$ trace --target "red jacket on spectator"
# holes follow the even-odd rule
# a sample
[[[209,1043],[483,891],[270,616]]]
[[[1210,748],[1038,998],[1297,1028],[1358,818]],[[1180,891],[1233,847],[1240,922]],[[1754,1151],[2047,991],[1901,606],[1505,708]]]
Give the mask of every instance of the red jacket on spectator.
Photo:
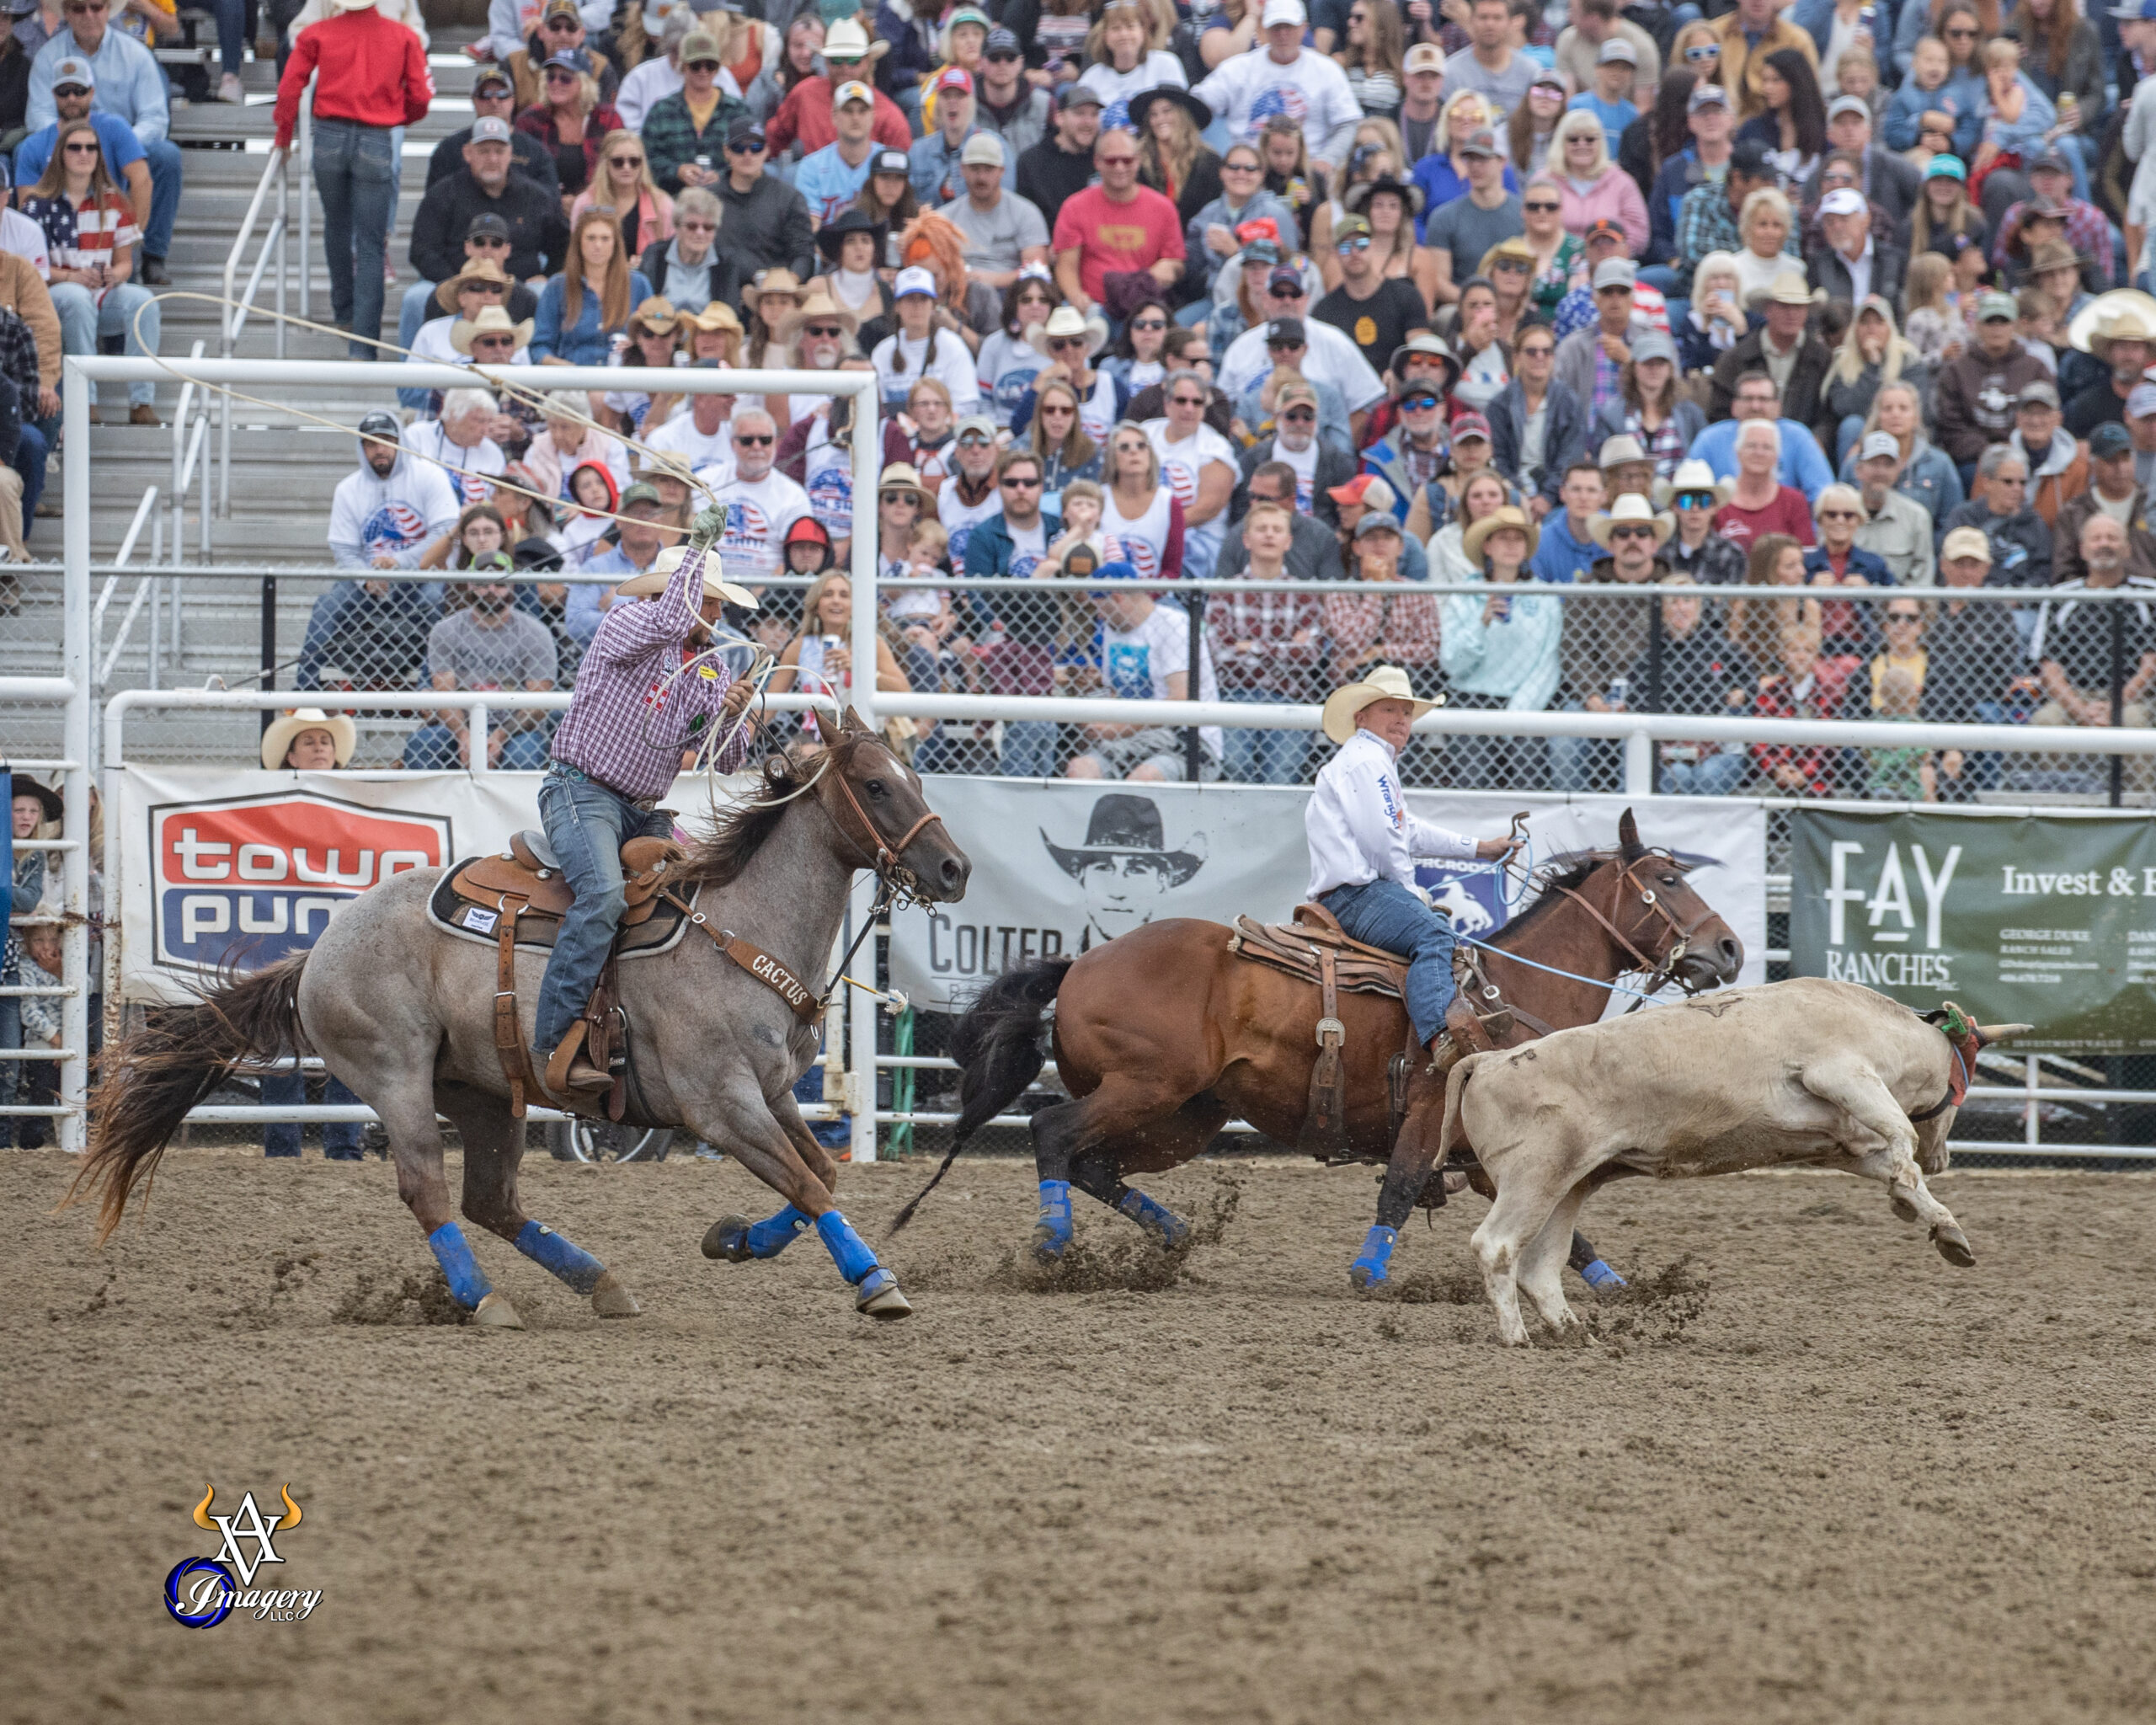
[[[1839,718],[1849,679],[1860,661],[1848,654],[1820,656],[1813,666],[1811,688],[1801,698],[1792,695],[1789,676],[1782,671],[1763,677],[1753,716],[1774,718],[1833,719]],[[1822,745],[1753,745],[1754,765],[1778,792],[1805,796],[1833,795],[1835,759],[1841,750]],[[1778,776],[1778,770],[1794,766],[1802,776],[1802,782],[1791,787]]]
[[[276,146],[286,148],[292,141],[302,92],[318,73],[313,111],[316,120],[339,119],[380,128],[408,126],[426,116],[435,93],[424,47],[413,30],[370,7],[334,13],[300,31],[280,82],[274,114]]]
[[[764,127],[771,158],[776,160],[794,143],[799,142],[803,156],[836,141],[832,120],[833,88],[827,76],[806,77],[788,92]],[[883,91],[876,88],[872,137],[880,147],[907,152],[915,139],[905,112]]]

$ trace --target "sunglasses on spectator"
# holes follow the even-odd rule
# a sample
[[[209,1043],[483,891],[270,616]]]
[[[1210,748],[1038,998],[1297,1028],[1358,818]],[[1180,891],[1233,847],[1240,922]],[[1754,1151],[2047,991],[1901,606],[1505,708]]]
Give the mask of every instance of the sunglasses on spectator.
[[[1091,345],[1086,337],[1068,338],[1048,338],[1047,345],[1054,351],[1082,351]]]
[[[1129,327],[1134,331],[1157,331],[1165,329],[1167,325],[1164,318],[1145,318],[1133,321]]]
[[[699,59],[697,61],[686,63],[685,71],[708,70],[715,73],[720,70],[720,62],[714,60]]]
[[[712,233],[718,230],[715,223],[693,217],[677,218],[676,226],[678,230],[692,232]]]
[[[976,448],[992,446],[994,440],[988,435],[977,431],[969,431],[957,439],[959,446],[963,448]]]
[[[1653,529],[1646,526],[1612,526],[1609,531],[1610,540],[1639,538],[1652,539],[1655,537]]]
[[[1676,494],[1673,499],[1675,507],[1680,510],[1708,510],[1716,506],[1717,499],[1715,493],[1701,491],[1688,491]]]
[[[644,158],[641,154],[631,156],[617,156],[608,158],[610,166],[642,167],[644,163]]]
[[[490,235],[473,237],[467,241],[467,247],[476,247],[485,249],[509,250],[512,244],[509,239]]]
[[[1175,405],[1203,407],[1207,398],[1202,395],[1195,396],[1180,393],[1169,398],[1170,403]]]
[[[554,68],[547,72],[546,82],[550,84],[558,83],[574,85],[579,81],[578,74],[565,68]]]
[[[87,142],[71,142],[65,146],[65,153],[70,155],[80,154],[94,156],[99,152],[101,147],[98,142],[93,141]]]
[[[908,504],[917,504],[919,499],[910,491],[885,491],[879,495],[880,505],[894,507]]]
[[[725,147],[728,153],[755,154],[761,152],[766,147],[765,144],[751,140],[738,142],[729,142]]]
[[[1306,407],[1289,409],[1280,416],[1283,422],[1292,424],[1310,424],[1315,422],[1316,415],[1314,410]]]
[[[1888,611],[1885,616],[1884,621],[1889,624],[1913,624],[1920,621],[1920,615],[1917,613],[1901,613]]]
[[[1719,46],[1710,44],[1696,44],[1686,48],[1684,56],[1689,62],[1701,62],[1718,59],[1720,52]]]
[[[842,327],[835,324],[805,324],[803,332],[812,338],[825,339],[836,338],[843,334]]]
[[[1527,212],[1543,213],[1557,213],[1561,209],[1561,203],[1557,201],[1538,200],[1524,203],[1523,206]]]
[[[1419,394],[1403,398],[1401,403],[1401,409],[1405,412],[1419,412],[1433,410],[1440,406],[1440,398],[1434,394]]]
[[[1074,415],[1076,410],[1071,405],[1058,403],[1043,404],[1039,407],[1038,413],[1043,418],[1049,416],[1065,417]]]
[[[1043,482],[1038,476],[1023,476],[1015,473],[1006,474],[1000,482],[1004,489],[1038,489]]]
[[[479,334],[472,337],[472,346],[475,352],[482,350],[510,353],[514,352],[514,338],[507,334]]]
[[[1268,339],[1265,344],[1269,352],[1287,352],[1299,351],[1306,346],[1306,342]]]
[[[1226,173],[1243,173],[1256,174],[1262,171],[1259,163],[1253,162],[1229,161],[1224,163],[1222,172]]]
[[[1369,236],[1353,236],[1337,243],[1336,247],[1337,254],[1342,256],[1364,252],[1370,248],[1372,242]]]
[[[771,445],[776,440],[772,434],[746,434],[737,432],[734,435],[734,443],[745,446],[757,446]]]
[[[1818,512],[1821,521],[1835,520],[1858,521],[1864,519],[1858,511],[1845,510],[1822,510]]]
[[[1539,359],[1550,356],[1554,354],[1554,344],[1539,344],[1530,347],[1524,346],[1518,350],[1518,357]]]
[[[990,63],[1003,61],[1017,61],[1022,56],[1015,51],[1006,49],[994,51],[985,54],[985,58]]]

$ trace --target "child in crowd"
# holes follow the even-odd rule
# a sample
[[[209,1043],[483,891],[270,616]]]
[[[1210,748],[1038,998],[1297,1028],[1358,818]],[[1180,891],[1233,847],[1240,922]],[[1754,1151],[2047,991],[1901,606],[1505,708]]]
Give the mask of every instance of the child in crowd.
[[[2036,289],[2024,289],[2017,296],[2017,329],[2022,350],[2045,366],[2055,379],[2058,371],[2058,350],[2067,346],[2066,334],[2059,319],[2059,306],[2051,295]]]
[[[1574,95],[1566,104],[1569,109],[1584,109],[1593,114],[1604,126],[1609,159],[1616,160],[1622,133],[1639,115],[1640,110],[1630,97],[1637,77],[1637,52],[1629,41],[1614,35],[1602,44],[1591,88]]]
[[[1873,800],[1937,801],[1936,782],[1929,750],[1919,747],[1874,748],[1865,751],[1868,770],[1866,796]],[[1916,677],[1901,665],[1889,665],[1878,679],[1876,705],[1870,718],[1882,723],[1915,723],[1919,715],[1920,686]]]
[[[1889,104],[1883,126],[1883,140],[1887,148],[1905,151],[1915,144],[1925,112],[1943,113],[1951,126],[1958,128],[1964,117],[1957,94],[1945,92],[1951,67],[1945,45],[1935,35],[1928,35],[1919,40],[1908,76]]]
[[[1876,62],[1870,51],[1844,51],[1836,62],[1835,79],[1838,94],[1862,99],[1872,110],[1875,120],[1881,105],[1883,93],[1880,88]]]
[[[1967,332],[1949,292],[1953,269],[1946,257],[1936,252],[1926,252],[1909,260],[1905,283],[1908,310],[1903,334],[1918,358],[1935,369],[1958,357],[1966,347]]]
[[[19,982],[32,988],[61,986],[62,967],[61,929],[46,924],[24,930]],[[61,1042],[61,1001],[56,996],[24,996],[20,1000],[24,1048],[43,1046],[56,1049]],[[28,1106],[51,1106],[56,1099],[59,1068],[56,1062],[30,1061],[23,1063],[19,1103]],[[50,1141],[49,1121],[38,1116],[21,1116],[13,1121],[13,1144],[21,1148],[38,1148]]]

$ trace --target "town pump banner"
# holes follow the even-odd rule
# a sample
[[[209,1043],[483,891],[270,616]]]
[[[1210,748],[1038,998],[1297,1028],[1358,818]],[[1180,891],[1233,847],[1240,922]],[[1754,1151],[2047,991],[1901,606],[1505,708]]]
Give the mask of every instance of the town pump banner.
[[[1859,982],[1924,1011],[1950,997],[1984,1022],[2029,1022],[2037,1029],[2014,1046],[2095,1052],[2156,1049],[2156,1015],[2148,985],[2156,976],[2156,825],[2146,816],[1999,817],[1792,810],[1790,942],[1792,973]]]
[[[1043,956],[1075,954],[1154,920],[1191,916],[1230,925],[1238,913],[1285,921],[1309,885],[1303,816],[1310,793],[1299,788],[930,777],[927,794],[974,862],[967,895],[961,902],[906,910],[892,917],[892,984],[926,1010],[959,1011],[985,983],[1006,969]],[[1694,867],[1693,884],[1745,943],[1744,983],[1764,981],[1765,814],[1753,806],[1683,798],[1582,798],[1409,791],[1409,806],[1421,818],[1478,837],[1504,835],[1514,813],[1528,812],[1532,858],[1538,866],[1566,852],[1614,846],[1620,815],[1632,806],[1643,841],[1675,852]],[[1425,865],[1418,876],[1463,935],[1485,938],[1524,907],[1492,864]]]

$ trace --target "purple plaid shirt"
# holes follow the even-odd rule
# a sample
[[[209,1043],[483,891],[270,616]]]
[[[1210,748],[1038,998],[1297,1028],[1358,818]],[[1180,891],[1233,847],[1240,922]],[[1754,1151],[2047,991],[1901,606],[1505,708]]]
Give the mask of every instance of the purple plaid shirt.
[[[2088,202],[2070,196],[2066,200],[2063,241],[2079,255],[2095,259],[2100,280],[2109,281],[2114,277],[2114,252],[2110,224],[2103,212]],[[2002,270],[2008,266],[2008,243],[2015,236],[2029,203],[2021,200],[2012,205],[2004,212],[1992,248],[1992,262]]]
[[[552,755],[633,801],[663,797],[675,780],[683,751],[701,743],[722,718],[722,698],[734,677],[725,665],[708,660],[680,675],[685,645],[699,625],[703,553],[691,552],[675,571],[664,592],[655,598],[616,604],[608,611],[579,663],[571,705],[555,736]],[[720,753],[718,770],[733,771],[746,756],[745,737],[737,737]]]

